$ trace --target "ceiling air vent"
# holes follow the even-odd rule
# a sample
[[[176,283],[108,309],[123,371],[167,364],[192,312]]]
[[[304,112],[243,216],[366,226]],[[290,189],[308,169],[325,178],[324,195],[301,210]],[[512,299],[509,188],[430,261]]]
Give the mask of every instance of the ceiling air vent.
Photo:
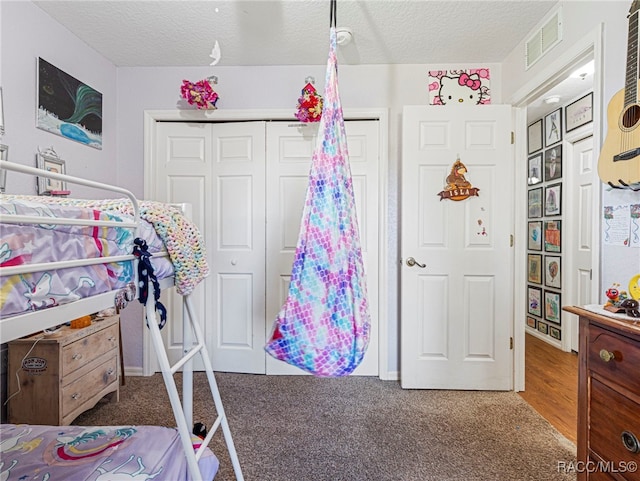
[[[526,69],[528,69],[539,60],[550,50],[562,40],[562,11],[560,7],[543,23],[541,28],[537,28],[534,32],[528,39],[525,44]]]

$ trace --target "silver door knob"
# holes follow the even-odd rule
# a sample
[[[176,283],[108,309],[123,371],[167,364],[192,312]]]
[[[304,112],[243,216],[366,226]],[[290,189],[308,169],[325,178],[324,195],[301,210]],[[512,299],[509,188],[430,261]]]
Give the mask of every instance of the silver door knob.
[[[409,267],[417,266],[421,268],[426,268],[426,264],[422,264],[417,261],[412,257],[408,257],[410,258],[407,258],[406,263]]]

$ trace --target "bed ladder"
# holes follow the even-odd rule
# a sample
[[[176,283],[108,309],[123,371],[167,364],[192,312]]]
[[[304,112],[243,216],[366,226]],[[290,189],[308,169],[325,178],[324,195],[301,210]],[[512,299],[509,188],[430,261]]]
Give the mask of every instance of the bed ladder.
[[[145,315],[154,347],[168,393],[187,462],[189,475],[192,481],[202,481],[203,478],[198,465],[198,461],[219,427],[221,427],[237,481],[244,481],[239,461],[214,375],[212,366],[202,331],[198,322],[190,297],[182,295],[183,303],[183,357],[171,367],[161,335],[155,310],[155,304],[150,296],[145,306]],[[198,354],[200,354],[206,373],[218,418],[210,426],[207,435],[198,450],[194,451],[191,439],[192,435],[190,426],[193,426],[192,419],[193,391],[192,360]],[[174,374],[183,367],[183,402],[181,403],[175,381]],[[192,343],[192,334],[195,334],[196,344]],[[150,282],[149,292],[153,292],[153,288]]]

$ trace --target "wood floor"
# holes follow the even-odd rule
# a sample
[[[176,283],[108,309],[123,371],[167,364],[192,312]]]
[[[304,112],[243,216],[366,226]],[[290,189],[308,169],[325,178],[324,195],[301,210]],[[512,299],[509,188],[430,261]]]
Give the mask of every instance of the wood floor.
[[[537,411],[559,431],[572,442],[576,443],[577,417],[578,354],[564,352],[529,334],[526,334],[525,349],[525,390],[519,394]]]

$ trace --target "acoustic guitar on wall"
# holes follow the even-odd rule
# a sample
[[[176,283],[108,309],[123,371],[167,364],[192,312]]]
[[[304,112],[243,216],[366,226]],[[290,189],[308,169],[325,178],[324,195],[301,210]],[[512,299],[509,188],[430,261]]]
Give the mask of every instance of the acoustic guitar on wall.
[[[616,93],[609,103],[607,112],[608,130],[598,161],[598,173],[601,180],[613,187],[640,190],[640,117],[639,90],[640,80],[638,59],[639,55],[638,31],[639,27],[640,5],[640,0],[634,0],[631,6],[628,17],[629,21],[625,88]]]

